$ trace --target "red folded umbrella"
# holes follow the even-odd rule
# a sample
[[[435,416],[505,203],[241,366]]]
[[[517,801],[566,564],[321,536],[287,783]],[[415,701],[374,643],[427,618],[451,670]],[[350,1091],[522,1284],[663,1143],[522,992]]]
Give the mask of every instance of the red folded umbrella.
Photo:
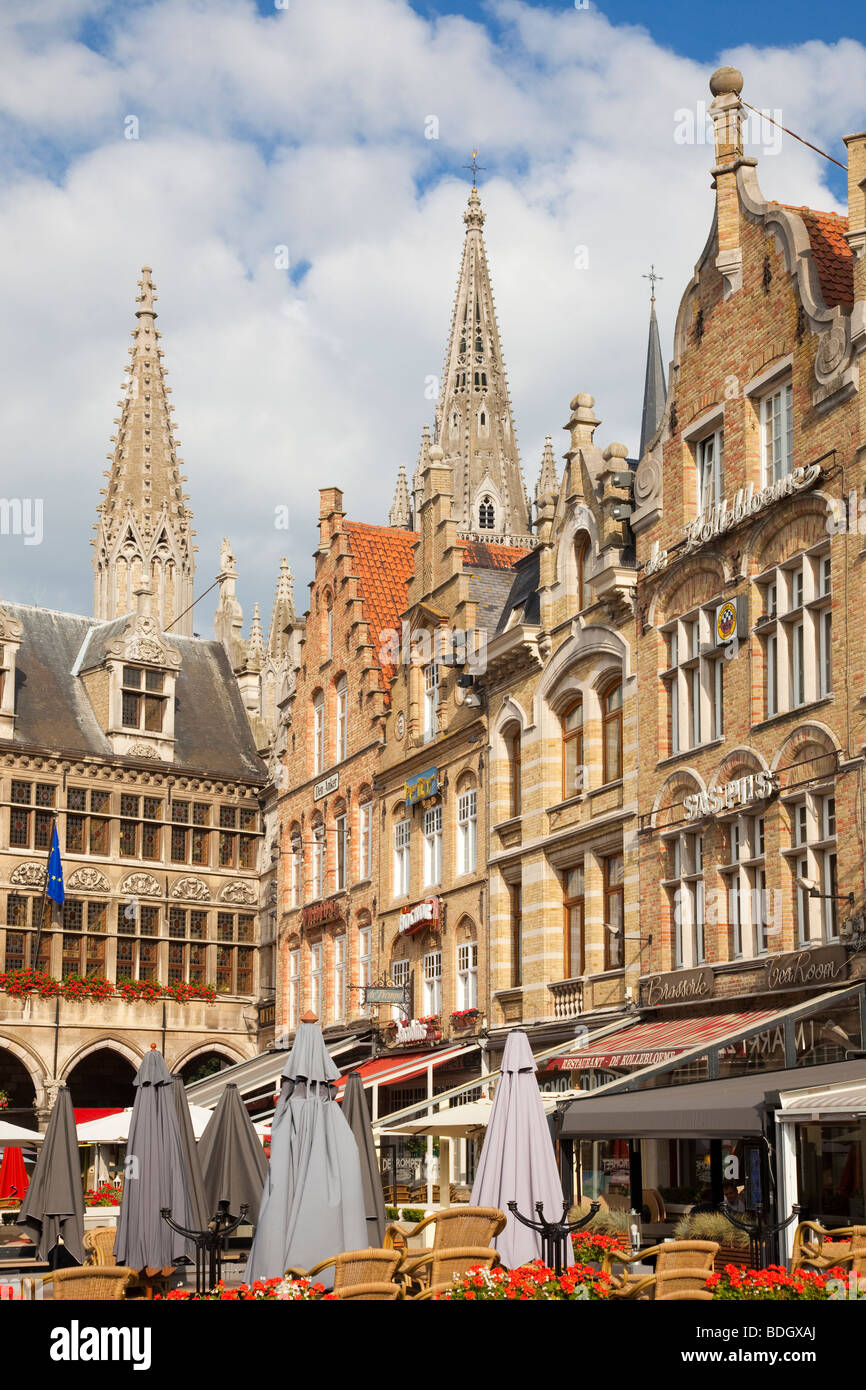
[[[2,1163],[0,1163],[0,1199],[15,1198],[21,1202],[27,1191],[29,1181],[25,1169],[21,1148],[13,1145],[7,1145],[4,1149]]]

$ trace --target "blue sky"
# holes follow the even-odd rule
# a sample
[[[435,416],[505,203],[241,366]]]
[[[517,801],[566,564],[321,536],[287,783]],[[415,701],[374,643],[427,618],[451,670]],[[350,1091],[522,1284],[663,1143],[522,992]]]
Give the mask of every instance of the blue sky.
[[[38,5],[0,6],[0,322],[2,495],[44,498],[45,532],[41,546],[0,534],[0,597],[90,611],[90,535],[110,442],[141,264],[151,264],[198,542],[197,591],[212,583],[224,534],[234,544],[247,623],[258,600],[266,622],[282,553],[293,566],[300,610],[312,568],[319,486],[342,486],[349,514],[372,523],[386,520],[398,466],[414,469],[422,427],[433,419],[425,382],[441,371],[461,250],[469,152],[479,146],[487,246],[525,476],[531,492],[548,431],[561,455],[570,398],[581,390],[595,395],[599,443],[638,444],[648,305],[646,272],[652,262],[663,276],[657,304],[666,361],[678,304],[713,217],[712,150],[703,130],[710,74],[720,62],[735,62],[745,74],[744,97],[843,161],[842,135],[866,126],[866,16],[851,6],[835,31],[839,10],[794,0],[782,6],[591,3],[587,9],[517,0],[458,5],[386,0],[208,0],[39,0]],[[760,138],[753,150],[765,196],[845,212],[845,174],[794,141]],[[197,629],[210,632],[211,598],[204,601]],[[694,139],[677,142],[683,118],[693,121]],[[288,532],[273,523],[284,505],[292,518]],[[278,247],[288,247],[290,269],[277,269]]]

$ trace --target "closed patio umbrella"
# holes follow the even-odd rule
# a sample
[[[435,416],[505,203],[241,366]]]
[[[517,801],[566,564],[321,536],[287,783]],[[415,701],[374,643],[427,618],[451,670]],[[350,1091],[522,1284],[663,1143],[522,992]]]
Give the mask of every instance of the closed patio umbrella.
[[[511,1269],[542,1257],[541,1235],[521,1225],[508,1210],[508,1203],[516,1200],[519,1213],[533,1220],[537,1220],[536,1203],[543,1202],[544,1219],[553,1222],[562,1220],[563,1196],[554,1150],[535,1073],[537,1068],[526,1033],[516,1029],[509,1034],[504,1048],[501,1070],[471,1196],[473,1206],[497,1207],[509,1214],[506,1227],[494,1241],[504,1265]],[[569,1264],[574,1261],[570,1240],[565,1254]]]
[[[126,1173],[114,1249],[117,1263],[145,1271],[150,1276],[159,1271],[170,1273],[173,1262],[192,1255],[191,1243],[171,1229],[160,1214],[162,1208],[170,1209],[174,1220],[186,1228],[191,1226],[193,1213],[172,1079],[162,1056],[153,1046],[145,1057],[134,1080],[136,1093],[127,1146]]]
[[[366,1247],[368,1239],[360,1158],[357,1143],[334,1097],[339,1073],[327,1051],[316,1016],[308,1013],[299,1025],[291,1053],[283,1070],[281,1093],[273,1121],[271,1159],[246,1274],[247,1281],[279,1276],[289,1267],[308,1268],[329,1256]]]
[[[0,1164],[0,1199],[15,1199],[22,1201],[27,1191],[29,1183],[24,1164],[21,1148],[13,1145],[9,1145],[4,1148],[2,1160]]]
[[[172,1076],[172,1087],[177,1110],[184,1165],[187,1176],[194,1228],[201,1231],[205,1228],[213,1212],[208,1207],[203,1181],[200,1157],[183,1079],[179,1073]]]
[[[242,1204],[247,1204],[250,1221],[257,1222],[268,1165],[261,1142],[255,1131],[236,1084],[227,1083],[198,1147],[209,1216],[215,1214],[219,1201],[228,1200],[230,1214],[238,1215]]]
[[[58,1091],[27,1193],[16,1221],[28,1231],[38,1248],[38,1259],[58,1261],[60,1244],[77,1263],[83,1264],[84,1198],[71,1094],[66,1086],[61,1086]]]
[[[367,1243],[376,1248],[381,1247],[385,1229],[385,1216],[384,1195],[366,1098],[362,1081],[357,1072],[351,1072],[347,1080],[342,1101],[342,1111],[357,1144],[360,1158],[367,1230]]]

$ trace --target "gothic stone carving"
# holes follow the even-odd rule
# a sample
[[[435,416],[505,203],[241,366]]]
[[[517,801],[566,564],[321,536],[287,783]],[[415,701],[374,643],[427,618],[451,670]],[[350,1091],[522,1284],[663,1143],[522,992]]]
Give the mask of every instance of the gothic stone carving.
[[[162,891],[159,883],[153,875],[139,871],[128,876],[121,885],[121,891],[131,896],[161,896]]]
[[[111,890],[107,877],[96,869],[91,867],[80,867],[71,873],[66,881],[66,887],[71,890],[80,890],[107,893]]]
[[[44,885],[46,869],[44,864],[33,862],[19,864],[12,872],[10,881],[12,885],[36,888],[40,888]]]
[[[128,750],[129,756],[152,759],[159,759],[159,754],[152,746],[140,743],[131,746]]]
[[[172,898],[200,901],[210,901],[210,894],[205,882],[195,877],[185,877],[176,881],[170,890]]]
[[[220,900],[225,902],[244,905],[253,905],[256,900],[256,890],[251,884],[242,882],[234,882],[225,886],[220,893]]]

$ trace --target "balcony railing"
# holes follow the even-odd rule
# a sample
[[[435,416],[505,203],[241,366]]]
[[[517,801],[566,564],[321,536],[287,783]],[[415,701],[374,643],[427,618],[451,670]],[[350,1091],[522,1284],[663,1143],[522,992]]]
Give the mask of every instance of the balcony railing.
[[[554,999],[554,1017],[559,1018],[571,1018],[580,1014],[583,1010],[583,981],[579,979],[570,979],[552,983],[548,983],[548,987]]]

